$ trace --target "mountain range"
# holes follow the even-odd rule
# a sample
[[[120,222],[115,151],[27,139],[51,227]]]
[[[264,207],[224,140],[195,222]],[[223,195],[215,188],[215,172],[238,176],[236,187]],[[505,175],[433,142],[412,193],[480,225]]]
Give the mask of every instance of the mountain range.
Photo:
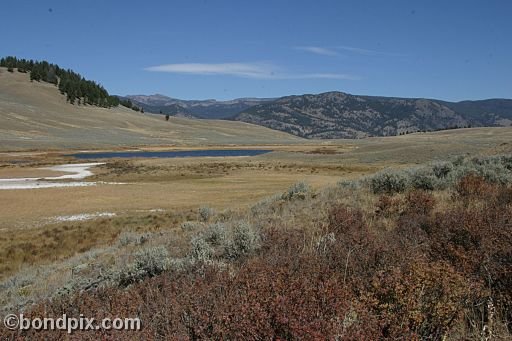
[[[153,95],[129,95],[120,98],[128,99],[138,106],[142,106],[145,110],[150,112],[168,114],[172,116],[193,117],[207,119],[228,119],[245,110],[253,106],[274,100],[270,98],[242,98],[226,101],[218,101],[213,99],[201,100],[182,100],[165,96],[160,94]]]
[[[490,126],[510,126],[512,122],[512,99],[492,99],[472,101],[451,102],[433,99],[366,96],[353,95],[341,92],[327,92],[319,94],[309,94],[276,98],[243,98],[227,101],[205,100],[181,100],[161,95],[138,95],[124,96],[143,108],[147,111],[185,117],[235,120],[256,124],[302,137],[326,139],[331,138],[362,138],[370,136],[390,136],[422,131],[428,131],[467,127]]]

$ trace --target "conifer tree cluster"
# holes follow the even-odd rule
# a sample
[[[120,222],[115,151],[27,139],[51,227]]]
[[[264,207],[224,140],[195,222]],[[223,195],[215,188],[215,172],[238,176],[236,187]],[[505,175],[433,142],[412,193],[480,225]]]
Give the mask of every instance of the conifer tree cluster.
[[[114,96],[110,96],[106,89],[99,84],[93,81],[87,80],[79,74],[69,69],[64,69],[55,64],[52,64],[46,61],[38,61],[21,59],[11,56],[0,59],[0,67],[6,67],[10,72],[15,68],[21,73],[25,73],[30,72],[30,81],[41,81],[54,84],[58,87],[61,93],[67,95],[67,101],[73,104],[93,105],[103,107],[111,107],[119,105],[119,99]]]
[[[119,98],[119,104],[123,106],[131,109],[137,112],[141,112],[144,113],[144,110],[141,106],[140,108],[135,105],[128,99]]]

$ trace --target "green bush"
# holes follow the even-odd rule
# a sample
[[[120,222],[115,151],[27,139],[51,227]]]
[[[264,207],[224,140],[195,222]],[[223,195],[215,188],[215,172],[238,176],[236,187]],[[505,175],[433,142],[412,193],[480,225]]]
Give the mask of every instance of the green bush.
[[[401,171],[396,171],[386,170],[378,173],[369,179],[369,185],[372,191],[376,194],[387,194],[389,195],[402,192],[408,189],[435,190],[440,190],[449,188],[468,175],[474,175],[483,177],[487,182],[504,185],[512,183],[512,156],[508,155],[483,157],[469,159],[462,157],[458,157],[452,162],[436,162],[428,166]],[[348,187],[348,183],[341,183],[344,187]]]
[[[152,247],[143,249],[137,252],[134,257],[134,262],[118,272],[117,275],[117,281],[120,286],[126,286],[141,281],[146,278],[155,276],[167,270],[169,266],[170,262],[169,256],[167,250],[161,246],[159,247]]]
[[[430,172],[428,169],[422,168],[410,172],[409,179],[410,184],[412,188],[431,191],[437,188],[437,179],[433,172]]]
[[[456,168],[452,175],[452,182],[455,183],[464,177],[470,175],[475,175],[483,177],[487,182],[505,185],[512,182],[512,172],[502,162],[503,159],[495,157],[490,158],[475,158],[466,161]]]
[[[385,170],[378,173],[370,179],[370,187],[374,194],[390,194],[399,193],[405,191],[407,187],[407,176],[403,172],[395,171]]]
[[[192,239],[191,244],[191,249],[188,257],[193,263],[198,262],[204,263],[210,261],[213,256],[214,252],[213,248],[200,236],[199,236]]]
[[[504,155],[500,157],[501,161],[501,163],[504,167],[510,171],[512,171],[512,155]]]
[[[237,224],[234,229],[233,233],[232,240],[228,242],[225,248],[225,257],[231,260],[236,260],[251,253],[255,250],[258,249],[261,243],[261,238],[259,232],[252,226],[248,222],[242,221]]]
[[[203,233],[203,239],[209,244],[213,246],[217,246],[222,245],[224,244],[227,237],[227,229],[225,224],[223,223],[213,223],[215,224],[210,224],[207,228]]]
[[[432,164],[432,170],[434,174],[437,178],[446,178],[453,170],[453,164],[448,162],[436,162]]]
[[[215,213],[214,209],[211,208],[206,206],[201,206],[203,207],[200,207],[198,212],[199,216],[199,220],[203,222],[208,222],[210,219]]]

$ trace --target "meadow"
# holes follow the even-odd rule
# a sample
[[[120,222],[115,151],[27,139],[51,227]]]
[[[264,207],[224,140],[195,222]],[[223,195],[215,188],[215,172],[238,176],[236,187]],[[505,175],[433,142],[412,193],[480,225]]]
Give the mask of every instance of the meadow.
[[[510,248],[512,244],[510,225],[511,130],[507,128],[479,128],[395,137],[296,145],[273,145],[273,152],[255,157],[175,159],[112,159],[94,169],[95,175],[85,180],[102,183],[92,187],[21,190],[5,190],[0,193],[1,234],[0,239],[0,305],[4,312],[23,311],[31,316],[83,313],[91,317],[139,314],[143,321],[143,332],[103,334],[104,338],[127,339],[161,338],[256,339],[277,336],[283,339],[312,338],[374,339],[403,337],[420,339],[510,337]],[[4,176],[48,175],[38,167],[73,162],[64,150],[2,153],[0,173]],[[76,338],[95,339],[99,335],[82,333],[72,335]],[[83,220],[65,219],[89,213],[94,219]],[[53,339],[64,335],[50,332],[41,336]],[[2,329],[1,337],[15,336]],[[30,331],[17,336],[31,337]],[[98,212],[112,215],[94,217]]]

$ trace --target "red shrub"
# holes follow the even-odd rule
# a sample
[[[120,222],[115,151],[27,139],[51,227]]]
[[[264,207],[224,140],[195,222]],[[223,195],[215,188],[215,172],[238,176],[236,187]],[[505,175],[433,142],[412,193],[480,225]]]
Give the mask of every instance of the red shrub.
[[[405,212],[409,214],[427,215],[431,213],[435,206],[436,202],[434,196],[430,193],[424,191],[416,190],[408,193],[406,197],[406,208]]]
[[[337,205],[330,210],[329,215],[329,232],[333,232],[336,234],[341,234],[345,233],[349,231],[360,230],[366,228],[366,224],[364,220],[362,212],[359,210],[348,207],[344,205]]]
[[[376,204],[376,215],[379,217],[384,217],[388,218],[396,215],[400,213],[402,209],[402,200],[399,198],[387,195],[381,195],[378,200]]]
[[[461,179],[456,185],[454,194],[456,198],[460,198],[464,200],[475,199],[482,198],[488,196],[492,191],[492,185],[486,182],[484,178],[473,174],[469,174]]]
[[[480,285],[476,283],[469,282],[448,264],[442,262],[432,263],[419,261],[403,268],[376,274],[368,291],[369,295],[365,297],[369,304],[375,308],[375,313],[382,316],[384,321],[388,321],[390,330],[402,329],[411,331],[425,339],[441,339],[451,327],[461,319],[468,305],[477,300],[484,295]]]

